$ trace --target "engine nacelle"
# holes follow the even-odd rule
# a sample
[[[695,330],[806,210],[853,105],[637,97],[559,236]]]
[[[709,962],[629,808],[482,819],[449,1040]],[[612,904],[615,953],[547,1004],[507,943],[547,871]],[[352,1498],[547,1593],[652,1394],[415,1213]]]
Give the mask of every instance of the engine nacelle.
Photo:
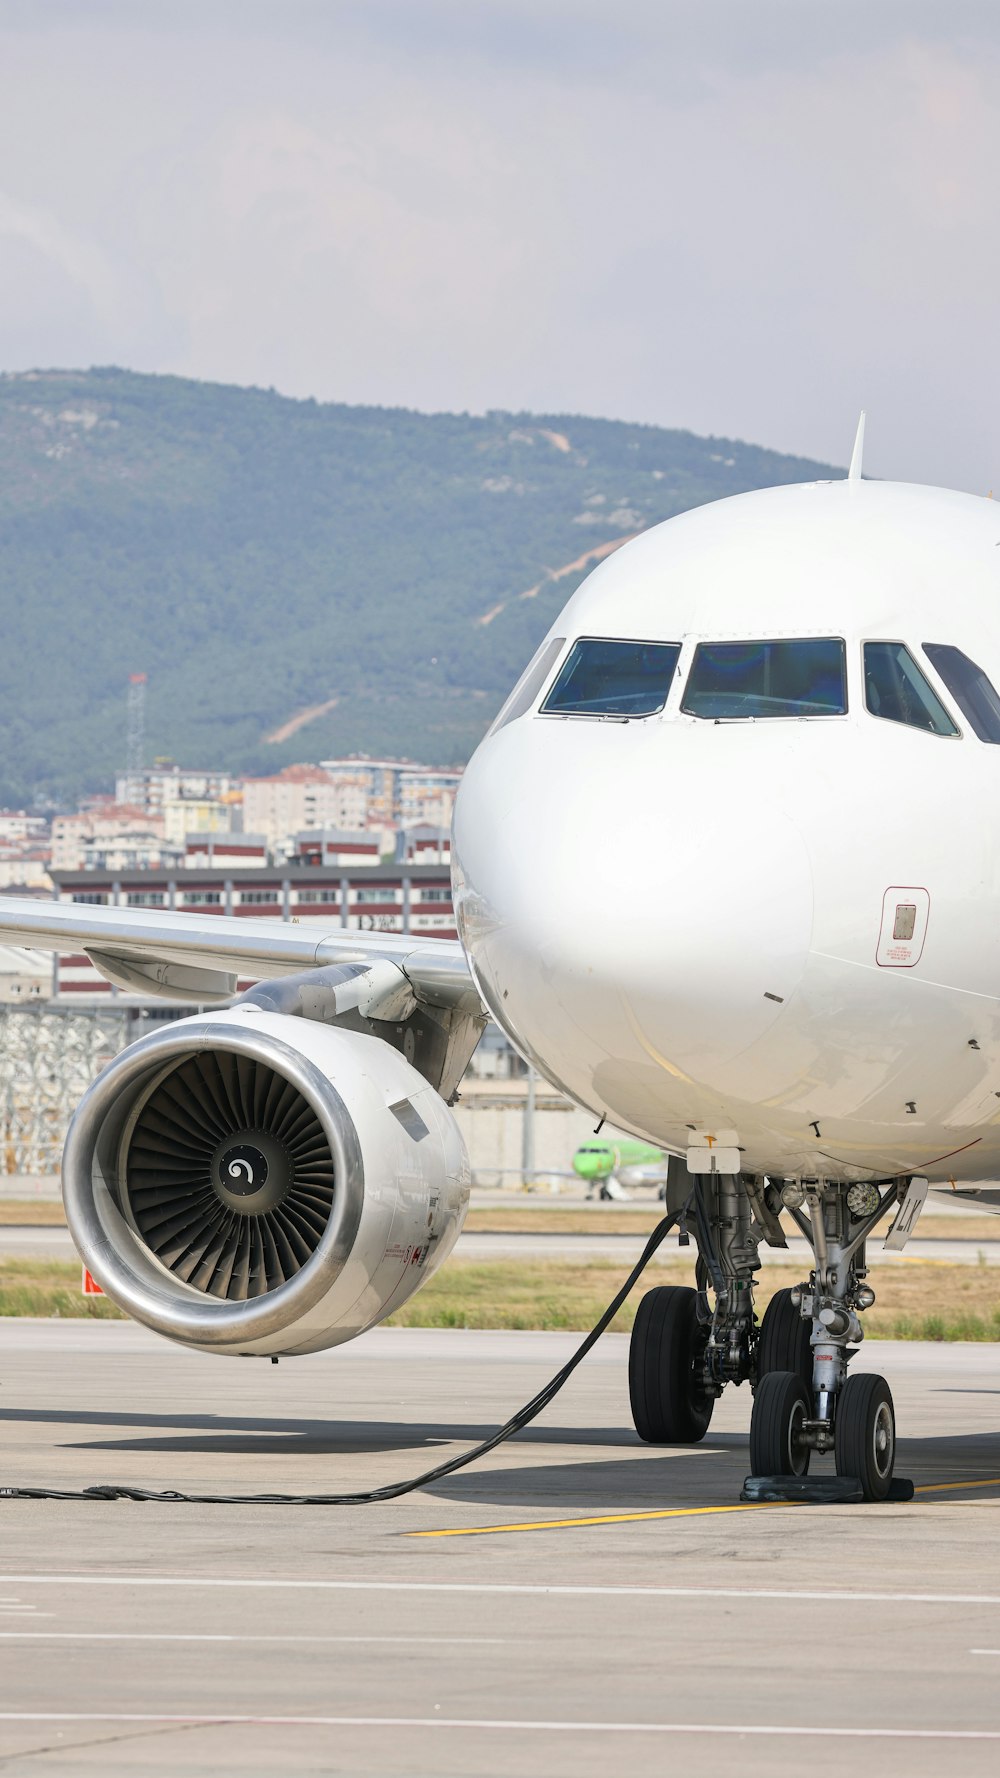
[[[86,1266],[112,1299],[134,1318],[171,1339],[219,1354],[301,1355],[343,1342],[383,1319],[406,1300],[452,1250],[470,1197],[468,1157],[457,1124],[442,1099],[398,1051],[379,1038],[246,1005],[179,1021],[123,1050],[88,1090],[70,1125],[63,1162],[63,1191],[69,1227]]]

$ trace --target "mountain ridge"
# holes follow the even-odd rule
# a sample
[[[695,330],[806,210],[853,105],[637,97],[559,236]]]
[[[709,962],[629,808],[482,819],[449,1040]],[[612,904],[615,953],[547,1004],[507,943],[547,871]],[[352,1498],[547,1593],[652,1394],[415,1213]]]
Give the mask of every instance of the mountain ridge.
[[[723,494],[830,474],[828,466],[731,440],[582,415],[454,414],[300,401],[267,391],[110,369],[0,375],[0,791],[3,801],[64,803],[107,784],[123,763],[127,674],[148,673],[147,753],[187,763],[265,772],[308,754],[401,753],[443,766],[466,759],[545,630],[593,561],[649,525]]]

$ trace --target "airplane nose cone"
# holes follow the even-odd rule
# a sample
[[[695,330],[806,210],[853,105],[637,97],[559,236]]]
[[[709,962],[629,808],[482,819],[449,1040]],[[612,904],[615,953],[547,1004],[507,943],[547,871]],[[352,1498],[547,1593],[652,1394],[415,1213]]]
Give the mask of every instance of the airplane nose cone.
[[[592,1103],[595,1072],[645,1065],[724,1091],[735,1063],[770,1027],[801,978],[812,928],[812,880],[803,838],[762,779],[759,750],[733,747],[731,730],[524,723],[488,742],[466,776],[456,810],[457,895],[462,935],[493,1014],[540,1067],[559,1076],[574,1095]]]

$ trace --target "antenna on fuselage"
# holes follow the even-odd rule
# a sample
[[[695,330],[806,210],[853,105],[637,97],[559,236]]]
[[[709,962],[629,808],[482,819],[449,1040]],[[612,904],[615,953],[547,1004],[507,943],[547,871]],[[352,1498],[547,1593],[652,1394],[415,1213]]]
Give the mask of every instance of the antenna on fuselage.
[[[863,409],[860,415],[847,480],[851,482],[859,482],[862,478],[862,468],[865,433],[866,415]]]

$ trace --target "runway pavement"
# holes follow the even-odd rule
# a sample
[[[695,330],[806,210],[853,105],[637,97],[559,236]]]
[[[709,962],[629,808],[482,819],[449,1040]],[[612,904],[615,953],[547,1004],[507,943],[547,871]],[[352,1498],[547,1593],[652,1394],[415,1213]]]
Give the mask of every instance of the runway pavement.
[[[595,1260],[612,1259],[626,1267],[639,1257],[646,1237],[632,1234],[492,1233],[462,1233],[455,1252],[465,1259]],[[901,1254],[883,1252],[879,1237],[870,1243],[869,1256],[889,1263],[924,1258],[953,1263],[1000,1264],[1000,1241],[940,1238],[924,1239],[914,1236]],[[67,1229],[59,1226],[0,1225],[0,1257],[74,1259],[75,1249]],[[786,1250],[766,1248],[767,1263],[792,1263],[800,1272],[812,1263],[807,1242],[793,1237]],[[653,1263],[668,1263],[677,1259],[676,1242],[667,1240]]]
[[[873,1344],[856,1363],[886,1372],[896,1395],[902,1440],[899,1468],[923,1489],[911,1505],[842,1508],[737,1507],[747,1460],[748,1390],[727,1393],[703,1446],[665,1452],[639,1444],[629,1425],[625,1337],[606,1337],[538,1424],[473,1468],[395,1503],[347,1509],[0,1501],[0,1770],[5,1774],[236,1774],[497,1775],[715,1774],[724,1761],[752,1776],[816,1773],[994,1774],[1000,1760],[1000,1357],[994,1347]],[[416,1473],[486,1433],[544,1382],[574,1345],[565,1335],[381,1329],[340,1351],[277,1366],[187,1354],[126,1323],[0,1322],[0,1482],[74,1487],[109,1480],[204,1491],[355,1490]]]

